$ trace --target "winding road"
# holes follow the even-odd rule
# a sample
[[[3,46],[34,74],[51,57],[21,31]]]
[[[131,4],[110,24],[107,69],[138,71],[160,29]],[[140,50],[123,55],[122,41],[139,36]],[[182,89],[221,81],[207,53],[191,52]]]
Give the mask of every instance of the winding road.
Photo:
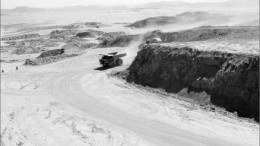
[[[1,126],[6,128],[5,134],[1,128],[1,142],[8,145],[8,129],[11,135],[17,133],[18,140],[24,144],[29,145],[39,144],[38,135],[29,128],[35,126],[37,131],[45,136],[47,140],[39,142],[42,146],[50,144],[61,145],[67,144],[72,145],[96,145],[91,139],[84,139],[90,143],[79,143],[88,134],[84,134],[84,125],[78,126],[80,122],[74,119],[76,116],[90,120],[94,123],[97,120],[102,122],[97,122],[102,128],[102,123],[112,126],[106,128],[113,132],[113,126],[118,128],[120,132],[128,133],[128,138],[121,139],[121,145],[145,145],[168,146],[230,146],[259,145],[259,125],[245,120],[234,117],[230,117],[202,109],[197,105],[174,98],[175,95],[168,96],[151,92],[145,89],[127,83],[109,75],[112,72],[126,69],[129,64],[127,63],[123,66],[101,71],[95,68],[99,67],[97,54],[117,50],[120,48],[87,50],[86,54],[54,63],[46,65],[34,67],[24,67],[19,71],[5,74],[2,76],[1,89],[1,110],[3,110],[3,114],[1,119],[5,120]],[[70,141],[57,133],[63,133],[62,128],[56,127],[55,122],[61,111],[64,116],[70,115],[74,120],[74,124],[68,123],[72,119],[60,120],[63,125],[72,127],[73,136],[77,135],[77,138]],[[101,145],[119,145],[119,143],[111,142],[98,144]],[[10,116],[11,112],[15,113],[12,119],[17,121],[12,123]],[[13,130],[14,127],[20,127],[18,131]],[[135,139],[131,141],[131,135],[135,135]],[[27,138],[22,138],[20,133]],[[13,144],[18,146],[18,141]],[[33,143],[31,139],[36,139]],[[66,129],[63,134],[66,135]]]

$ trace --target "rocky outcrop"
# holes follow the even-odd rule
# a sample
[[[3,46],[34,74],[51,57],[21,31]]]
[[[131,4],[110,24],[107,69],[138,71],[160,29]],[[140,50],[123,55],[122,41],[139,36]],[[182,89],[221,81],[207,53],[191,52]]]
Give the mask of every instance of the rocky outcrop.
[[[36,57],[38,58],[42,58],[51,56],[55,56],[63,54],[65,51],[64,49],[57,49],[53,50],[49,50],[41,53],[40,56]]]
[[[74,36],[81,38],[87,37],[85,38],[92,37],[96,37],[103,36],[105,33],[102,31],[95,30],[91,29],[89,29],[83,32],[79,32]]]
[[[38,38],[41,36],[37,33],[33,33],[29,34],[18,35],[10,36],[6,36],[1,39],[4,41],[11,41],[25,39],[31,39]]]
[[[75,32],[71,30],[56,30],[52,31],[49,35],[51,40],[52,39],[68,39],[70,35],[71,37],[73,35],[77,32]]]
[[[253,118],[257,121],[259,121],[259,56],[255,55],[234,54],[214,51],[202,51],[188,47],[171,47],[153,44],[151,45],[145,45],[144,48],[139,51],[137,56],[134,61],[128,69],[129,73],[126,78],[128,82],[132,82],[146,86],[165,89],[168,92],[177,93],[183,89],[188,87],[188,91],[192,91],[199,92],[204,91],[211,96],[210,101],[216,105],[222,107],[231,112],[237,112],[239,116]]]
[[[24,65],[36,65],[38,64],[34,61],[29,59],[26,59]]]
[[[103,26],[105,26],[101,23],[97,22],[86,22],[85,25],[86,27],[99,28]]]
[[[77,37],[83,38],[86,37],[94,37],[94,35],[90,32],[79,32],[81,33],[77,33],[76,36]]]

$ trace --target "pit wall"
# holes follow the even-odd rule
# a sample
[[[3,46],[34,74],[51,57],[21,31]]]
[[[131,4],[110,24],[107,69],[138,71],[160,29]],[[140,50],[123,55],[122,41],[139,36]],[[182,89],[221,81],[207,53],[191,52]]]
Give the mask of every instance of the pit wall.
[[[183,89],[188,87],[188,92],[192,91],[199,92],[205,91],[206,93],[210,95],[210,102],[218,106],[223,107],[228,111],[233,112],[237,112],[239,116],[253,118],[259,122],[259,56],[255,55],[232,54],[221,52],[209,52],[196,50],[188,47],[184,47],[180,48],[176,47],[168,47],[160,45],[152,45],[144,45],[131,65],[128,69],[127,81],[146,86],[165,89],[166,92],[177,93]]]

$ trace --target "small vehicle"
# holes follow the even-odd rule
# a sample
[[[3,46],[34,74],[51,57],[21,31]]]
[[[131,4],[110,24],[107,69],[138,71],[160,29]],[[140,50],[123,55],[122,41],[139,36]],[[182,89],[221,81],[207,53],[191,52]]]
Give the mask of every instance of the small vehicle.
[[[103,54],[99,54],[99,61],[102,66],[107,68],[108,67],[121,66],[123,64],[123,60],[121,58],[127,55],[125,54],[127,53],[117,54],[117,52],[112,52],[114,53],[108,53],[107,55]]]

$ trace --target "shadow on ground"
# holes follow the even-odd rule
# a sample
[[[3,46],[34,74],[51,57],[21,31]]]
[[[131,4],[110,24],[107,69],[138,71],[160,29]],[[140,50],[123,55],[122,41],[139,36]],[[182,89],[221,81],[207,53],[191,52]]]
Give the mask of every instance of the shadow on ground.
[[[116,66],[112,67],[102,67],[94,68],[94,70],[102,71],[110,69],[116,67]]]

